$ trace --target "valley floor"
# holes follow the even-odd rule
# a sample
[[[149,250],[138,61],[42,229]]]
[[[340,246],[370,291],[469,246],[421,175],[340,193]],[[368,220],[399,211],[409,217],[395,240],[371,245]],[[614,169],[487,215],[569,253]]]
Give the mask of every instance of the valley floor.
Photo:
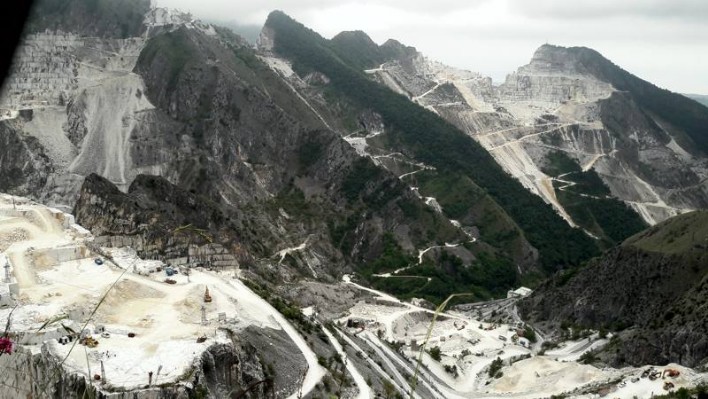
[[[434,398],[538,398],[564,394],[568,397],[594,398],[610,392],[613,398],[649,397],[668,392],[663,388],[666,381],[674,384],[674,388],[692,387],[708,380],[708,376],[675,364],[618,369],[605,368],[601,369],[577,362],[582,354],[608,344],[608,339],[599,339],[596,334],[582,340],[562,342],[557,348],[540,355],[542,336],[535,345],[518,336],[520,322],[516,325],[486,322],[473,317],[478,314],[489,320],[489,314],[514,309],[515,299],[496,300],[486,304],[474,304],[474,310],[463,311],[455,310],[438,314],[437,319],[431,329],[434,311],[397,300],[389,295],[354,283],[350,276],[345,276],[344,283],[373,294],[373,299],[361,301],[351,308],[347,315],[338,320],[340,326],[346,326],[348,320],[354,320],[355,327],[342,327],[342,334],[347,334],[368,351],[377,352],[400,385],[404,397],[409,392],[408,377],[418,374],[419,384],[426,388]],[[640,377],[643,371],[651,367],[658,370],[675,369],[681,373],[678,377],[652,380]],[[502,361],[499,378],[489,377],[488,369],[497,358]],[[430,348],[440,348],[440,361],[430,355]]]

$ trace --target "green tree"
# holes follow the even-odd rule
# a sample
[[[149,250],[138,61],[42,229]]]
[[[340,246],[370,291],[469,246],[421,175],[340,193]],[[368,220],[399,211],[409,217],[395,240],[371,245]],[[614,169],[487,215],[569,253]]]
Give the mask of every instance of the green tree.
[[[441,360],[441,351],[439,347],[437,346],[433,347],[428,351],[428,352],[433,359],[438,362],[442,361]]]

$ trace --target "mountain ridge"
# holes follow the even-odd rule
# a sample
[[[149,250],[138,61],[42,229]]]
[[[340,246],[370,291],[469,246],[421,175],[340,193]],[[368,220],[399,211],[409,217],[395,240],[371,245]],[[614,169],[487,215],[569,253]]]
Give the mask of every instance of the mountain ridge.
[[[692,366],[703,365],[708,359],[708,342],[706,338],[708,311],[705,293],[708,288],[708,211],[696,211],[672,218],[627,239],[620,246],[589,262],[585,267],[559,274],[540,286],[520,307],[521,313],[546,330],[557,334],[571,326],[576,329],[605,329],[616,334],[615,342],[600,353],[604,360],[615,366],[676,362]]]
[[[509,75],[504,83],[494,86],[490,78],[434,62],[419,54],[404,60],[394,60],[368,71],[376,80],[443,117],[474,138],[488,150],[503,167],[526,187],[552,205],[572,225],[579,225],[594,236],[603,237],[602,229],[576,209],[564,209],[580,201],[590,204],[589,197],[568,198],[567,183],[561,184],[559,176],[549,176],[543,172],[550,161],[551,150],[565,152],[587,173],[598,173],[614,197],[633,209],[621,212],[630,220],[635,212],[650,225],[679,213],[705,207],[708,196],[708,188],[703,182],[706,171],[701,160],[705,158],[693,144],[688,134],[660,117],[637,99],[642,96],[618,90],[608,70],[634,84],[655,95],[661,101],[669,101],[678,94],[668,93],[621,70],[594,50],[543,45],[534,53],[531,62]],[[615,202],[614,207],[620,212],[621,204]],[[702,135],[694,129],[692,135]]]
[[[413,153],[419,152],[418,160],[446,172],[457,172],[472,173],[473,180],[484,187],[493,195],[495,200],[505,200],[499,193],[506,189],[503,185],[510,184],[511,190],[517,190],[516,183],[506,177],[484,150],[447,123],[433,114],[426,111],[412,111],[418,108],[398,96],[389,94],[384,88],[374,85],[354,67],[344,64],[340,68],[338,58],[333,55],[337,48],[327,48],[327,41],[311,30],[296,22],[281,12],[270,13],[265,29],[275,29],[279,27],[284,30],[275,33],[275,52],[284,51],[280,54],[293,61],[293,68],[303,76],[315,70],[324,73],[333,84],[339,86],[354,102],[366,107],[371,107],[383,116],[385,125],[393,126],[392,131],[396,132],[394,139],[405,145],[407,139],[412,144],[419,140],[425,140],[426,145],[413,147]],[[438,140],[432,141],[432,136],[416,138],[406,135],[406,131],[416,131],[416,126],[430,126],[433,130],[438,129],[437,138],[442,130],[456,145],[443,144]],[[440,163],[441,152],[454,159],[454,165]],[[524,190],[520,196],[532,202],[532,206],[546,207],[535,202],[534,197],[527,197]],[[544,261],[547,267],[558,267],[551,262],[563,259],[563,254],[557,259]],[[493,176],[476,174],[474,170],[490,170]],[[387,104],[376,99],[386,98],[397,106],[387,108]],[[512,218],[523,218],[523,212],[517,207]],[[406,110],[414,119],[410,120],[402,116],[401,109]],[[583,241],[574,232],[564,236]],[[479,162],[477,169],[469,167],[469,162]],[[524,229],[529,226],[530,220],[522,222]],[[346,91],[355,84],[359,89]],[[548,214],[552,221],[556,216]],[[466,155],[461,154],[465,151],[471,151]],[[563,229],[559,226],[551,230]],[[309,40],[311,47],[306,47]],[[371,101],[379,101],[373,105]],[[337,76],[338,72],[344,75]],[[368,91],[363,91],[364,86]]]

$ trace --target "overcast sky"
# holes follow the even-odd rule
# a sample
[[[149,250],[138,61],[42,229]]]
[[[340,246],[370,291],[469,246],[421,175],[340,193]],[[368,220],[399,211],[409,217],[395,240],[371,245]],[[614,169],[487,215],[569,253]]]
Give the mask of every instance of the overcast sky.
[[[509,73],[528,62],[535,49],[544,43],[568,46],[584,46],[596,49],[615,63],[634,74],[657,85],[677,92],[708,94],[708,0],[382,0],[360,1],[354,0],[157,0],[157,5],[188,11],[202,19],[237,21],[242,24],[262,26],[270,10],[280,9],[327,38],[345,30],[364,30],[379,44],[391,37],[415,47],[429,57],[449,65],[480,72],[500,82]]]

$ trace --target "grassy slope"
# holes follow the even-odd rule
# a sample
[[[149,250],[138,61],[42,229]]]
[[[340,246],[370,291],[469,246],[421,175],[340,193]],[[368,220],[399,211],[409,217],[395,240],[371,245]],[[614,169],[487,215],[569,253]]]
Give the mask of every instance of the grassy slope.
[[[678,254],[708,250],[708,211],[697,211],[677,216],[646,230],[627,239],[622,245],[636,247],[649,252],[659,252],[667,254]]]

